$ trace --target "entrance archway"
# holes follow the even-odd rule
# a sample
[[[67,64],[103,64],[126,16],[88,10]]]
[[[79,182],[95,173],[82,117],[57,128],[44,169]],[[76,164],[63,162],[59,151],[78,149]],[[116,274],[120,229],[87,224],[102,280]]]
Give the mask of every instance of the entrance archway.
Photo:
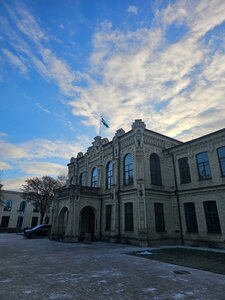
[[[66,229],[68,220],[68,214],[69,212],[67,207],[63,207],[60,212],[59,217],[58,233],[60,238],[63,239],[63,238],[65,234]]]
[[[80,213],[79,226],[79,241],[83,241],[86,233],[92,234],[91,235],[91,239],[93,240],[95,236],[95,213],[94,209],[90,206],[87,206],[83,208]]]

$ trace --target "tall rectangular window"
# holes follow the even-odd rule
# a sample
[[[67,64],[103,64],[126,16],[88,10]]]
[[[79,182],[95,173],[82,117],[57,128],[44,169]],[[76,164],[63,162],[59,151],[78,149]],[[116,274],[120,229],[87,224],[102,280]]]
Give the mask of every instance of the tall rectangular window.
[[[17,223],[17,228],[21,228],[23,223],[23,216],[18,216]]]
[[[105,230],[107,231],[111,230],[111,215],[112,205],[106,205],[106,223]]]
[[[84,184],[84,173],[80,173],[79,178],[79,185],[83,186]]]
[[[124,185],[132,185],[133,183],[133,159],[131,154],[129,153],[125,156],[124,161]]]
[[[111,189],[113,182],[113,166],[111,161],[107,164],[106,171],[106,189]]]
[[[178,160],[180,176],[180,182],[181,184],[190,183],[191,181],[190,171],[188,162],[188,158],[186,157],[184,157]]]
[[[161,203],[154,203],[155,219],[155,224],[156,232],[165,232],[165,226],[164,215],[164,211],[163,204]]]
[[[38,217],[32,217],[31,227],[34,227],[38,225]]]
[[[214,201],[206,201],[202,204],[204,204],[205,217],[206,219],[207,229],[208,233],[216,233],[220,234],[221,232],[220,222],[217,209],[216,202]]]
[[[1,225],[1,227],[3,227],[7,228],[9,223],[9,218],[11,217],[7,216],[2,216]]]
[[[155,153],[152,153],[150,156],[150,168],[151,180],[151,184],[155,185],[160,186],[162,185],[161,168],[160,164],[160,160],[159,156]]]
[[[208,156],[207,152],[203,152],[196,155],[198,171],[199,176],[199,180],[204,180],[211,179],[211,172],[209,163]]]
[[[91,187],[98,187],[98,171],[96,167],[94,168],[93,169],[91,175]]]
[[[132,231],[134,230],[133,221],[133,203],[127,203],[124,205],[125,221],[125,231]]]
[[[217,151],[219,161],[220,165],[221,175],[224,176],[225,176],[225,147],[220,147],[222,148],[218,148]]]
[[[196,214],[195,207],[194,203],[190,202],[188,203],[184,203],[184,207],[185,213],[186,224],[187,232],[192,233],[196,233],[198,232],[198,228]]]

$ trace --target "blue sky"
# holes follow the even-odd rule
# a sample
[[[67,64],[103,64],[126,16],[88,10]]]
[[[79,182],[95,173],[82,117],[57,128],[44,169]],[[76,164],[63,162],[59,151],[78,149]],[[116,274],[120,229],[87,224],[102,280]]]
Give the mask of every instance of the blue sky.
[[[0,94],[1,103],[0,134],[0,161],[1,179],[5,189],[19,189],[26,178],[45,175],[55,176],[67,172],[66,166],[71,156],[76,156],[77,152],[86,150],[98,132],[100,113],[111,124],[109,129],[103,128],[101,135],[110,139],[118,128],[129,130],[133,120],[142,117],[148,128],[184,141],[194,138],[225,127],[225,0],[183,0],[175,1],[143,0],[139,1],[95,0],[23,0],[19,1],[3,0],[0,4]]]

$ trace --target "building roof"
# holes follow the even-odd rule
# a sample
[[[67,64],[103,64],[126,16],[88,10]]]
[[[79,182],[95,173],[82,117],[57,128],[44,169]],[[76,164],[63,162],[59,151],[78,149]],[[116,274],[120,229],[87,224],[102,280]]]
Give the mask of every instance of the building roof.
[[[206,140],[214,136],[218,135],[223,134],[225,135],[225,128],[221,128],[223,129],[218,130],[202,136],[186,142],[183,142],[182,144],[174,146],[170,148],[165,150],[166,151],[175,151],[183,147],[189,146],[189,145]]]

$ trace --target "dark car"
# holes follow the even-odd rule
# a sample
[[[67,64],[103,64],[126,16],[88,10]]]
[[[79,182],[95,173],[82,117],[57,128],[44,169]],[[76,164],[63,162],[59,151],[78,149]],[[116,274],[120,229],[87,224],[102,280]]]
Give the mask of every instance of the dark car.
[[[41,237],[45,237],[50,235],[51,229],[52,226],[47,224],[40,224],[42,225],[37,225],[36,227],[29,229],[25,230],[24,233],[24,237],[30,238]]]

